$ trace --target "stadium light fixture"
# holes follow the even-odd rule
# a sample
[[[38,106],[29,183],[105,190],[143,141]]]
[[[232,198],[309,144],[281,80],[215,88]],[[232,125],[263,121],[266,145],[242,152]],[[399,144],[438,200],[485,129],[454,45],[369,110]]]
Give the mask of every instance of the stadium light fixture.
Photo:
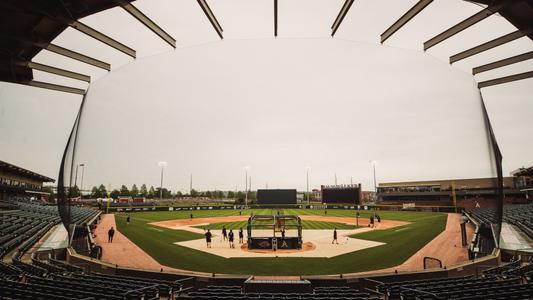
[[[162,200],[162,193],[163,183],[164,167],[168,166],[168,163],[164,161],[160,161],[159,163],[158,161],[158,166],[161,167],[161,173],[160,190],[160,200]]]
[[[82,195],[83,191],[83,187],[84,173],[85,165],[84,163],[80,163],[79,166],[82,167],[81,178],[80,191],[80,195]]]
[[[374,190],[376,193],[377,196],[377,188],[376,171],[376,165],[377,161],[375,160],[370,161],[371,165],[372,163],[373,169],[373,174],[374,186]]]
[[[249,206],[248,205],[248,170],[250,169],[250,165],[249,167],[248,165],[244,167],[245,173],[245,207]]]
[[[308,205],[310,205],[309,187],[309,172],[311,168],[310,166],[306,166],[306,185],[307,183],[306,188],[307,188],[306,191],[307,195]]]

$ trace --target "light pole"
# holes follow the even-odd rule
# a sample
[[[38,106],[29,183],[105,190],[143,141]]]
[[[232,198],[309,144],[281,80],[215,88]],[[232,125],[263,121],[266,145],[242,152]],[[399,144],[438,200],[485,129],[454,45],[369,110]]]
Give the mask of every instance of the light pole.
[[[79,165],[77,163],[76,167],[75,176],[75,185],[73,186],[77,186],[77,182],[78,170]]]
[[[81,179],[80,190],[80,194],[82,194],[83,190],[83,186],[84,174],[84,170],[85,164],[83,163],[78,165],[81,167],[82,167]]]
[[[245,166],[244,168],[245,172],[245,206],[247,209],[248,205],[248,171],[250,167],[249,166]]]
[[[308,166],[306,168],[306,187],[307,199],[308,205],[310,205],[310,201],[309,188],[309,172],[311,168],[312,167]]]
[[[376,161],[374,160],[372,161],[371,162],[373,166],[373,175],[374,185],[374,189],[377,196],[377,188],[376,171]]]
[[[160,188],[160,200],[162,200],[162,193],[163,183],[164,167],[166,167],[168,165],[167,162],[161,161],[157,164],[161,167],[161,171]]]

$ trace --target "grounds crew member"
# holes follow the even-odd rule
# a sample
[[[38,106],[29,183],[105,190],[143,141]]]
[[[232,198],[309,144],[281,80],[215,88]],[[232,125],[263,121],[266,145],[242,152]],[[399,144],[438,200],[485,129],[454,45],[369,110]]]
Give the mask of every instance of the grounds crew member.
[[[337,237],[338,239],[336,228],[334,228],[333,237],[333,239],[332,244],[336,243],[337,245],[338,243]]]

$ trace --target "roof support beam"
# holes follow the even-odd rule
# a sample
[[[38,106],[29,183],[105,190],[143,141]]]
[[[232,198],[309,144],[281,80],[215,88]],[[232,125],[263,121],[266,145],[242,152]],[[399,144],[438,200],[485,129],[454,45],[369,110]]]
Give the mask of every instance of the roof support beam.
[[[223,30],[215,16],[206,1],[207,0],[197,0],[197,1],[200,6],[215,30],[221,39],[223,39]]]
[[[274,0],[274,36],[277,37],[278,29],[278,0]]]
[[[123,3],[119,1],[122,8],[153,32],[170,45],[174,48],[176,48],[176,40],[153,21],[131,3]]]
[[[410,9],[393,24],[381,34],[381,43],[383,43],[397,31],[400,29],[426,7],[434,0],[420,0]]]
[[[488,50],[507,43],[522,37],[523,37],[527,34],[523,32],[518,30],[517,31],[504,35],[500,37],[487,42],[464,51],[454,55],[450,57],[450,65],[458,61],[472,56]]]
[[[498,78],[490,80],[484,81],[478,83],[478,88],[480,89],[486,87],[497,85],[510,82],[521,80],[529,78],[533,78],[533,71],[528,71],[530,72],[526,72],[508,76]]]
[[[83,95],[87,92],[85,90],[71,87],[44,82],[32,80],[32,81],[28,82],[27,85],[35,87],[43,88],[58,91],[76,94]]]
[[[31,68],[32,69],[41,71],[53,74],[70,78],[78,80],[88,82],[89,84],[90,80],[90,76],[58,68],[51,66],[38,63],[29,61],[25,62],[26,61],[22,61],[17,63],[19,65]]]
[[[47,45],[40,44],[35,45],[42,48],[55,53],[90,65],[109,71],[111,70],[111,64],[96,59],[80,53],[73,51],[51,43]]]
[[[470,17],[464,20],[434,37],[424,43],[424,52],[430,48],[451,37],[460,32],[481,21],[495,13],[505,5],[503,4],[499,4],[497,5],[491,6],[484,9]]]
[[[133,49],[121,43],[98,31],[78,21],[72,21],[69,25],[73,28],[109,46],[134,58],[136,58],[136,51]]]
[[[109,71],[111,70],[111,64],[96,59],[80,53],[73,51],[51,43],[35,42],[29,39],[18,37],[6,35],[0,33],[0,37],[15,40],[21,43],[38,47],[75,60]]]
[[[526,53],[500,60],[490,63],[477,67],[473,68],[472,71],[473,75],[474,75],[491,70],[502,67],[520,62],[531,59],[533,59],[533,51],[531,51]]]
[[[345,1],[334,22],[331,27],[332,31],[331,37],[332,36],[333,37],[340,26],[340,25],[344,19],[351,7],[354,2],[354,0],[345,0]]]

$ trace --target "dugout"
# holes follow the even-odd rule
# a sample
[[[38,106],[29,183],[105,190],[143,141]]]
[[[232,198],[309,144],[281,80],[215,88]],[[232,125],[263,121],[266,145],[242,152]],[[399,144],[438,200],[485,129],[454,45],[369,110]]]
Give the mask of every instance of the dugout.
[[[301,217],[294,215],[252,215],[248,220],[247,230],[248,242],[247,240],[248,248],[249,249],[275,250],[302,249],[302,228]],[[287,236],[283,237],[283,231],[293,229],[291,230],[296,230],[297,236]],[[253,236],[254,230],[261,230],[259,236]],[[265,230],[273,232],[270,234],[265,234]]]

